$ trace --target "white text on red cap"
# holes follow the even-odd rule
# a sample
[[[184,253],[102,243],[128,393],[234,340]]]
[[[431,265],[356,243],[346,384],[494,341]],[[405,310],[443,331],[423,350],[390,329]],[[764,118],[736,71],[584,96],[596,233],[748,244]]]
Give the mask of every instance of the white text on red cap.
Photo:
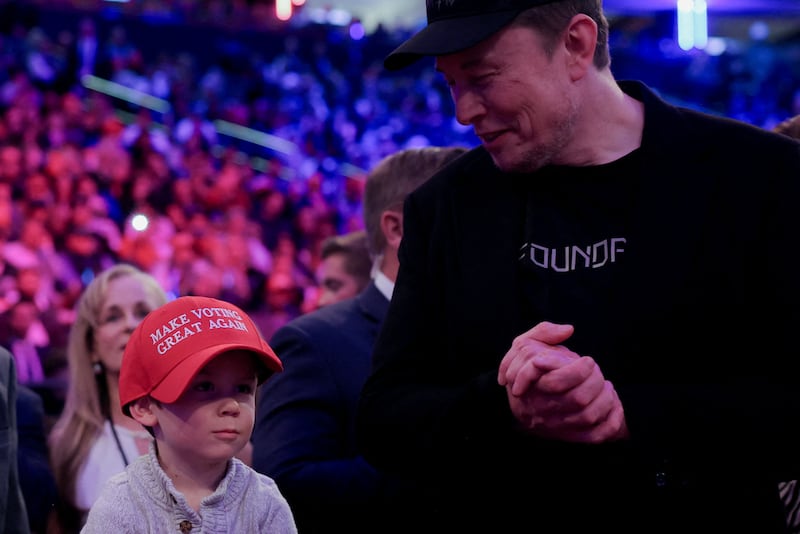
[[[167,321],[154,331],[150,333],[150,338],[158,353],[163,355],[183,340],[202,332],[205,328],[201,320],[206,319],[205,329],[209,330],[220,329],[233,329],[248,332],[247,327],[241,315],[234,309],[204,307],[191,310]],[[197,318],[197,321],[191,322],[190,314]]]

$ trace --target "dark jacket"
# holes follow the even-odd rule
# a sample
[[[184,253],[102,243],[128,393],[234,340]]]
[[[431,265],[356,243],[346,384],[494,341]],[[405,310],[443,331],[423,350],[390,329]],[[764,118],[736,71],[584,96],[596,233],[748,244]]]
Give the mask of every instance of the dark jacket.
[[[13,358],[9,351],[4,348],[0,347],[0,534],[22,533],[29,534],[28,518],[21,490],[17,460],[18,454],[18,443],[16,409],[17,383],[15,367]]]
[[[268,379],[258,391],[257,420],[253,436],[255,469],[273,478],[291,506],[300,534],[346,532],[351,533],[410,532],[399,528],[407,511],[402,505],[401,485],[398,481],[380,474],[358,454],[355,442],[354,417],[359,393],[369,371],[371,351],[389,302],[372,283],[357,297],[327,306],[297,318],[278,330],[269,342],[284,364],[284,370]]]
[[[538,532],[783,532],[783,519],[776,483],[800,475],[797,423],[800,410],[800,350],[795,336],[800,319],[800,144],[755,127],[668,105],[639,82],[620,82],[626,92],[645,103],[645,127],[641,148],[626,158],[619,177],[609,168],[587,169],[611,183],[611,193],[593,183],[577,184],[569,177],[585,171],[566,168],[542,170],[531,176],[499,173],[484,149],[476,148],[412,193],[406,201],[400,270],[391,306],[375,349],[373,371],[364,388],[358,416],[359,446],[367,459],[383,469],[411,474],[441,491],[441,526],[455,531]],[[564,344],[580,354],[593,356],[621,398],[632,439],[599,446],[566,444],[534,437],[518,431],[497,378],[498,365],[515,337],[542,320],[572,323],[576,334]],[[519,255],[530,236],[545,236],[557,255],[570,243],[557,232],[574,233],[569,212],[588,236],[599,226],[624,236],[624,250],[614,263],[546,269],[534,268]],[[581,200],[563,190],[593,193]]]
[[[19,384],[16,404],[19,441],[18,460],[20,481],[32,532],[44,534],[47,528],[48,517],[55,508],[58,494],[53,473],[50,467],[45,422],[45,413],[43,400],[37,392]]]

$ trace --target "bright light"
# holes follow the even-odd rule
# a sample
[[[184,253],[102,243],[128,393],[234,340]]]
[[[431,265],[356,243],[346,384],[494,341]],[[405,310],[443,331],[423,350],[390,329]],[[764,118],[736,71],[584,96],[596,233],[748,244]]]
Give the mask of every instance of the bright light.
[[[693,48],[704,49],[708,43],[708,30],[707,7],[706,0],[678,0],[677,5],[678,41],[679,46],[684,50],[689,50]]]
[[[708,29],[707,4],[705,0],[694,0],[694,29],[694,44],[696,48],[703,49],[708,45]]]
[[[146,215],[140,213],[133,216],[131,220],[131,225],[133,229],[140,232],[146,230],[149,225],[149,221]]]
[[[292,15],[292,0],[276,0],[275,4],[276,12],[276,16],[280,21],[286,21],[290,19]]]
[[[751,38],[755,41],[760,41],[764,40],[769,37],[770,31],[769,27],[766,22],[760,20],[753,22],[749,29],[749,34]]]
[[[356,40],[362,40],[365,36],[365,30],[363,26],[360,22],[355,22],[349,27],[349,32],[351,39]]]
[[[705,49],[706,53],[711,56],[719,56],[723,54],[727,49],[727,44],[725,40],[721,38],[717,37],[710,37],[707,46]]]
[[[327,18],[329,23],[336,26],[346,26],[351,23],[352,18],[351,14],[345,10],[336,8],[332,8],[328,13]]]

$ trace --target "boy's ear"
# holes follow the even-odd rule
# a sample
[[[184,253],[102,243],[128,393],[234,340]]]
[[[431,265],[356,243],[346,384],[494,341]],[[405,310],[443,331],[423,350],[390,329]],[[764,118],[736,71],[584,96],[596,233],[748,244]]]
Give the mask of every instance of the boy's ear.
[[[148,395],[135,400],[130,404],[129,409],[131,417],[144,426],[148,427],[152,427],[156,425],[158,421],[156,414],[151,410],[154,402]]]

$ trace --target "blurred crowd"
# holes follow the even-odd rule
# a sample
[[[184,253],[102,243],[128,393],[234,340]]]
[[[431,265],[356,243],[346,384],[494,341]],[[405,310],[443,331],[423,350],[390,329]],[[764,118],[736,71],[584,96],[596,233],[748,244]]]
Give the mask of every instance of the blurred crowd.
[[[118,262],[129,262],[152,274],[172,296],[195,294],[225,299],[248,311],[268,337],[283,323],[315,307],[318,288],[314,277],[325,238],[361,229],[361,193],[366,170],[401,148],[432,145],[476,145],[471,132],[455,124],[445,83],[427,67],[392,74],[382,69],[381,60],[400,38],[384,30],[354,41],[345,28],[323,25],[263,31],[274,23],[261,2],[168,1],[128,3],[140,6],[135,19],[122,8],[109,17],[107,2],[50,1],[44,2],[0,2],[0,312],[0,344],[9,348],[19,362],[20,380],[55,398],[54,413],[64,386],[66,334],[74,319],[75,300],[98,272]],[[739,117],[768,123],[800,112],[800,82],[791,78],[766,94],[763,114]],[[230,31],[236,21],[260,25],[262,31]],[[633,70],[634,58],[620,52],[619,71]],[[720,102],[700,98],[694,101],[699,108]]]

